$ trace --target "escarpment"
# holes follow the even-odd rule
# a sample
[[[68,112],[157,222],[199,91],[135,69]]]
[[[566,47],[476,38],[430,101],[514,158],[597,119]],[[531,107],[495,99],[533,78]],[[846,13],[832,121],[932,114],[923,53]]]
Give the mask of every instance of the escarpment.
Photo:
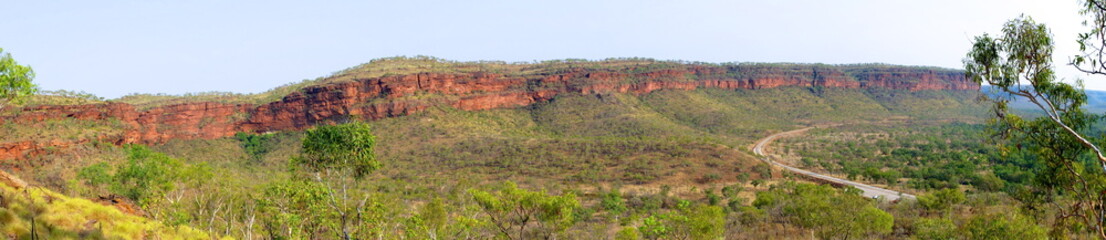
[[[142,110],[130,104],[113,102],[103,104],[23,107],[0,117],[0,123],[30,124],[36,122],[60,119],[103,121],[117,121],[122,127],[120,134],[89,139],[32,139],[0,143],[0,159],[19,159],[42,152],[48,148],[61,148],[90,141],[102,141],[117,144],[156,144],[175,139],[210,139],[230,136],[238,132],[263,132],[304,129],[317,124],[337,122],[352,118],[371,120],[413,114],[435,106],[447,106],[470,111],[524,106],[552,99],[561,94],[623,93],[643,94],[661,90],[692,90],[700,88],[737,89],[760,89],[793,86],[804,87],[851,88],[885,88],[915,91],[928,90],[978,90],[980,85],[970,82],[960,71],[910,67],[846,67],[825,65],[779,64],[746,64],[726,66],[683,64],[677,67],[654,69],[643,67],[628,67],[617,69],[572,68],[542,71],[514,72],[508,71],[433,72],[362,78],[351,75],[335,75],[345,80],[303,88],[285,96],[281,100],[260,105],[199,102],[160,106]]]

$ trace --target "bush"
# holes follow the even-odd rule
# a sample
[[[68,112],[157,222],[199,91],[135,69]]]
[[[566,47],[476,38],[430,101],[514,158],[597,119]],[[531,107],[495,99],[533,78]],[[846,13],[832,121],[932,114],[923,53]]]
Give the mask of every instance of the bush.
[[[954,205],[962,203],[966,200],[965,194],[957,189],[950,188],[946,189],[938,190],[929,194],[918,196],[918,203],[929,210],[946,211],[950,210]]]
[[[779,211],[774,213],[786,217],[801,226],[815,229],[817,235],[823,239],[864,237],[875,234],[886,234],[891,232],[894,220],[893,216],[877,208],[872,201],[857,194],[852,194],[823,185],[787,182],[783,184],[775,186],[768,191],[757,193],[757,197],[753,204],[759,209],[767,211]]]
[[[611,213],[611,215],[616,216],[620,215],[627,210],[627,208],[622,197],[621,193],[616,189],[611,189],[610,191],[602,195],[600,205],[604,211],[605,210]]]
[[[951,220],[944,218],[923,218],[914,223],[914,237],[918,239],[927,240],[939,240],[954,239],[958,236],[957,231],[957,227]]]
[[[989,214],[973,216],[963,228],[965,235],[970,239],[1048,239],[1046,231],[1032,220],[1018,213],[1003,213],[999,214]]]
[[[78,177],[84,180],[87,184],[98,187],[105,187],[114,193],[136,201],[143,206],[148,206],[170,192],[178,190],[188,184],[194,184],[210,180],[212,172],[206,164],[188,165],[183,163],[178,159],[169,157],[165,154],[153,151],[143,145],[129,145],[125,147],[127,153],[126,162],[113,167],[105,163],[99,163],[88,166],[79,170]]]

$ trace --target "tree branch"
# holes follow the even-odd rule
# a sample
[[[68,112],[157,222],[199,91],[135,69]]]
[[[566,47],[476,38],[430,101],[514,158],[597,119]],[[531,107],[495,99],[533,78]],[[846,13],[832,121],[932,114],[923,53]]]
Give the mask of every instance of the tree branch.
[[[1045,111],[1047,116],[1055,123],[1062,127],[1065,131],[1073,136],[1083,145],[1091,149],[1095,153],[1098,160],[1104,171],[1106,171],[1106,157],[1098,146],[1086,139],[1084,136],[1073,129],[1061,120],[1054,105],[1046,98],[1038,92],[1036,92],[1036,96],[1041,97],[1048,106],[1047,108],[1038,101],[1036,97],[1031,97],[1027,98],[1041,109]]]

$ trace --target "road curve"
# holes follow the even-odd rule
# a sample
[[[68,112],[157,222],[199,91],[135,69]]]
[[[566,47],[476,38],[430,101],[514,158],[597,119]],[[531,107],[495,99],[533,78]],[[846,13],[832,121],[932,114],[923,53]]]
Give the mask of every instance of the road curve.
[[[847,180],[833,177],[785,165],[772,160],[770,155],[764,153],[764,147],[771,142],[778,138],[783,136],[797,134],[805,131],[811,129],[811,127],[778,133],[768,136],[757,141],[755,145],[752,147],[752,151],[764,161],[792,172],[838,184],[851,186],[861,190],[863,196],[872,198],[881,197],[890,201],[896,201],[902,198],[914,199],[916,196],[908,194]]]

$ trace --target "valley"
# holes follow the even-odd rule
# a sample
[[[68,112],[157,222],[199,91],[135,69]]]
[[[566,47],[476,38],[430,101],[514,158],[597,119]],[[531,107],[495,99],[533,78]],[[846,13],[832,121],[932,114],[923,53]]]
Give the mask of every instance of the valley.
[[[1106,239],[1106,81],[1106,0],[1028,1],[683,1],[58,1],[5,1],[0,16],[0,210],[0,239],[207,240],[416,240],[661,240],[886,239],[895,240]]]
[[[785,162],[799,152],[789,150],[806,144],[778,137],[812,125],[858,126],[888,124],[910,129],[912,122],[932,122],[939,126],[983,123],[987,107],[975,100],[980,94],[952,70],[882,65],[706,64],[631,59],[588,62],[550,62],[535,64],[470,63],[416,58],[379,60],[310,82],[294,92],[278,88],[258,95],[130,96],[119,100],[75,99],[70,96],[37,96],[20,106],[2,110],[0,165],[35,186],[90,199],[121,193],[143,209],[149,218],[209,231],[211,236],[317,238],[337,233],[331,213],[324,201],[305,198],[320,185],[289,163],[303,156],[306,133],[323,126],[364,122],[374,136],[374,154],[381,167],[350,187],[373,204],[353,227],[357,233],[420,238],[450,232],[450,238],[491,238],[502,235],[583,239],[601,235],[642,234],[652,227],[670,228],[662,236],[682,238],[704,233],[697,228],[732,239],[790,238],[815,234],[825,237],[858,236],[907,239],[919,232],[917,222],[950,210],[968,221],[1014,205],[986,206],[997,201],[1014,201],[997,189],[975,192],[949,210],[920,203],[936,190],[915,187],[901,201],[875,201],[849,189],[834,189],[761,161],[765,144],[775,139],[770,149]],[[496,211],[494,201],[511,201],[514,193],[564,204],[557,221],[531,225],[530,230],[501,232],[496,228],[518,223],[494,221],[497,217],[526,218]],[[144,183],[126,174],[138,170],[176,172]],[[899,188],[902,184],[887,184],[875,177],[856,180]],[[851,232],[838,232],[830,226],[853,223]],[[132,188],[154,181],[166,188]],[[288,94],[280,98],[262,97],[279,92]],[[827,215],[807,216],[797,212],[819,212]],[[886,173],[899,168],[886,166],[877,168]],[[278,99],[267,103],[251,102],[264,98]],[[820,216],[838,220],[824,223]],[[166,170],[143,166],[170,166]]]
[[[812,178],[817,182],[823,182],[830,185],[846,187],[853,187],[862,191],[863,196],[871,198],[881,198],[892,202],[901,200],[899,198],[907,198],[911,199],[916,198],[916,196],[873,186],[861,183],[845,180],[782,164],[771,159],[775,158],[764,151],[765,147],[773,141],[778,138],[800,134],[810,129],[810,127],[773,134],[759,140],[753,146],[752,151],[763,160],[769,162],[773,165],[795,173],[797,173]]]

